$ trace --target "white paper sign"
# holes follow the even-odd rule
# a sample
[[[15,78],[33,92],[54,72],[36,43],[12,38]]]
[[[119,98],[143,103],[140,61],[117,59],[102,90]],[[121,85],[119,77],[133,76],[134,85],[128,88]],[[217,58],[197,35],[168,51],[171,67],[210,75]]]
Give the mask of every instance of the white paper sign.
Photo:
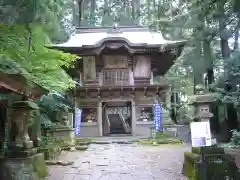
[[[211,134],[210,125],[209,121],[206,121],[202,122],[193,122],[190,124],[191,134],[192,147],[198,147],[211,146]]]

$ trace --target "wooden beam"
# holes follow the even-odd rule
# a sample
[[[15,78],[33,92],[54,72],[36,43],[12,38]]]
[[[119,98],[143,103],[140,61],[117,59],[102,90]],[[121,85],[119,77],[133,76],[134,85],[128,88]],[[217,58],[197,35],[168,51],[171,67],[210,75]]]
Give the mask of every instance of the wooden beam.
[[[0,87],[2,87],[11,91],[21,94],[23,94],[23,92],[19,91],[19,90],[12,87],[2,82],[0,82]]]

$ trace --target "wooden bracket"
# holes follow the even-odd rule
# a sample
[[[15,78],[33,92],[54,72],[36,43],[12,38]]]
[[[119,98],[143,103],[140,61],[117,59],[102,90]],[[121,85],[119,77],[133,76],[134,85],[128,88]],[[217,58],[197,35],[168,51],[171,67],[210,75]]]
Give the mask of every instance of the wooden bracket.
[[[124,96],[123,95],[123,87],[121,87],[120,92],[120,97]]]
[[[113,96],[112,95],[112,89],[111,88],[107,89],[109,90],[109,97]]]
[[[98,99],[100,99],[101,93],[100,88],[98,88],[97,91],[97,95]]]
[[[88,88],[85,88],[86,95],[86,99],[89,99],[91,97],[89,96],[88,95]]]
[[[144,97],[148,96],[147,95],[147,87],[144,87]]]
[[[131,93],[133,98],[135,97],[135,88],[133,86],[132,89]]]
[[[156,95],[159,96],[159,92],[160,90],[158,85],[156,88]]]

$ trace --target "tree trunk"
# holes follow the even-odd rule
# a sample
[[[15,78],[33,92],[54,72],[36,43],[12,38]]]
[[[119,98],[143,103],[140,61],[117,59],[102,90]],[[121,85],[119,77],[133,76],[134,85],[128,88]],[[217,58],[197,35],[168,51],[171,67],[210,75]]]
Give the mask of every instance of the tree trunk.
[[[206,63],[204,63],[206,67],[207,79],[207,84],[208,86],[212,84],[214,81],[214,77],[213,64],[213,60],[211,52],[211,47],[210,43],[206,38],[203,43],[203,47],[204,61]]]
[[[104,0],[104,7],[103,11],[102,24],[104,26],[106,24],[107,18],[109,14],[108,0]]]
[[[83,0],[79,0],[78,5],[78,11],[79,9],[78,15],[79,13],[78,18],[78,25],[81,26],[82,22],[83,6],[82,8],[83,2]]]
[[[203,61],[202,63],[201,52],[201,43],[198,39],[197,42],[195,44],[196,48],[195,46],[195,53],[194,53],[196,58],[193,61],[193,70],[194,78],[193,76],[194,80],[193,78],[194,86],[194,94],[197,94],[196,86],[199,85],[203,85],[204,83],[202,69],[203,69],[202,67]]]
[[[90,18],[90,23],[93,27],[95,24],[95,15],[96,1],[95,0],[91,0],[91,5]]]

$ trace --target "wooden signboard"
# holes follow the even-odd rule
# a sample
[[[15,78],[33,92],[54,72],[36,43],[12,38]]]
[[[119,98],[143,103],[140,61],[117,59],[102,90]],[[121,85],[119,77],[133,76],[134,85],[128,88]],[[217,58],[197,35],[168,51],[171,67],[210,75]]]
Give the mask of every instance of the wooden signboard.
[[[135,56],[134,59],[134,65],[135,63],[134,70],[134,77],[139,78],[150,78],[151,76],[151,62],[149,57],[145,56]]]
[[[84,56],[83,59],[83,71],[84,81],[96,81],[96,67],[95,56]]]
[[[108,69],[117,68],[117,69],[126,68],[128,67],[128,57],[123,55],[105,55],[103,56],[104,62],[104,67]]]

